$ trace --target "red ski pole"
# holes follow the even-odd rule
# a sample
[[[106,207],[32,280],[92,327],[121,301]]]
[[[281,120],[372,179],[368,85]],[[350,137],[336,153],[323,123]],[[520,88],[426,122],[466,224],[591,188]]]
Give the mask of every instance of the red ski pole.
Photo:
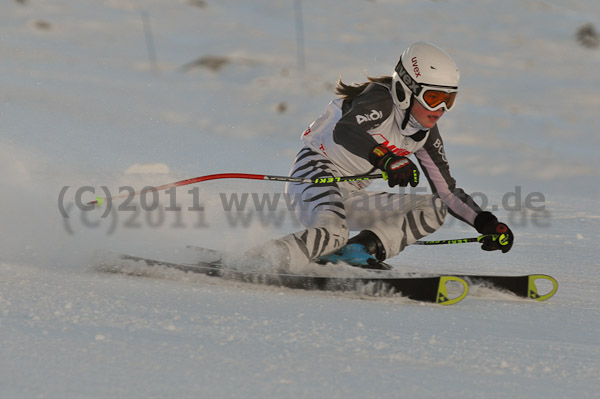
[[[242,179],[263,180],[287,182],[322,184],[327,184],[341,182],[347,182],[369,180],[383,178],[383,175],[366,175],[340,176],[309,178],[302,178],[283,176],[263,175],[257,174],[235,173],[222,173],[196,177],[162,185],[155,187],[149,187],[134,193],[133,195],[139,195],[148,192],[166,190],[175,187],[183,186],[211,180],[224,179]],[[124,194],[110,197],[110,198],[97,197],[96,200],[87,203],[87,205],[102,205],[108,199],[112,200],[117,199],[131,197],[130,192]]]

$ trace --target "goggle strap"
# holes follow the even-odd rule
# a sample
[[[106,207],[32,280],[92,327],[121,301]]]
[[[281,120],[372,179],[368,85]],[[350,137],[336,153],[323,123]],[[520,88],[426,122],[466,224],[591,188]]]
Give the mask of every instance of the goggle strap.
[[[400,59],[395,69],[399,76],[401,81],[404,83],[415,96],[419,95],[423,89],[423,88],[419,83],[415,81],[405,68],[403,67],[401,59]]]

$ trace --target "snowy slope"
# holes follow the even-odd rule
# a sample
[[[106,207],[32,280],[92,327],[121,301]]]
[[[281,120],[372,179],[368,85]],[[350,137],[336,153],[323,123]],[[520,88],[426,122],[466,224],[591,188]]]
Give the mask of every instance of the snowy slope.
[[[339,397],[594,398],[600,389],[600,267],[595,251],[600,238],[598,134],[597,110],[600,103],[600,48],[582,48],[575,40],[576,29],[587,22],[600,26],[600,5],[594,1],[302,1],[305,68],[299,68],[293,1],[125,1],[25,0],[0,3],[0,186],[0,398],[123,397]],[[282,193],[280,183],[225,181],[203,183],[196,192],[177,189],[177,202],[184,208],[200,204],[206,211],[165,212],[171,197],[162,193],[158,212],[79,212],[74,204],[77,189],[88,185],[102,195],[101,185],[116,194],[121,186],[143,187],[221,171],[285,175],[299,146],[299,135],[324,108],[339,75],[349,82],[390,73],[402,49],[419,40],[429,40],[448,50],[461,69],[461,90],[456,108],[439,122],[454,175],[465,190],[478,193],[515,232],[518,240],[510,254],[486,253],[471,245],[432,248],[412,247],[391,261],[399,270],[493,273],[548,273],[558,278],[558,294],[547,303],[533,303],[479,288],[460,304],[449,308],[415,303],[401,298],[375,298],[354,294],[309,293],[176,274],[168,278],[145,278],[99,273],[93,267],[97,249],[168,258],[179,256],[185,244],[193,244],[237,251],[300,228],[283,203],[273,212],[254,212],[252,201],[244,213],[223,211],[232,195]],[[473,236],[472,229],[452,219],[434,237],[441,238]],[[145,27],[151,30],[156,63],[149,57]],[[71,217],[61,217],[61,205]]]

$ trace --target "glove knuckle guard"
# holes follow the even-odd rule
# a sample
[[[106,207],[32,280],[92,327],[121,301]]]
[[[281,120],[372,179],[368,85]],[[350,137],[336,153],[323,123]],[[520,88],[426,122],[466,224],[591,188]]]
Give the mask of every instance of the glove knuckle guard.
[[[394,154],[390,149],[382,145],[377,145],[370,152],[368,159],[371,164],[380,169],[388,175],[388,185],[391,187],[398,185],[402,187],[406,187],[410,184],[413,187],[417,187],[419,180],[419,171],[411,160],[406,157]]]

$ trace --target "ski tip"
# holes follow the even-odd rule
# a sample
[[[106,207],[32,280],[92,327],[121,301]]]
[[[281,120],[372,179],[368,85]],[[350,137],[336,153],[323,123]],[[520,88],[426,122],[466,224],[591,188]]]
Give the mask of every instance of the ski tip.
[[[543,301],[548,299],[552,297],[557,291],[558,287],[558,283],[556,279],[548,275],[538,274],[533,275],[529,275],[528,288],[527,297],[539,301]],[[544,294],[540,294],[537,287],[536,282],[538,280],[543,280],[548,281],[552,284],[552,288],[548,292]]]
[[[455,304],[463,300],[467,296],[469,287],[467,282],[463,279],[459,277],[455,276],[440,276],[440,279],[437,294],[436,303],[442,305],[450,305]],[[448,288],[447,283],[452,282],[459,283],[462,287],[462,291],[459,295],[454,297],[450,297],[448,292]]]

